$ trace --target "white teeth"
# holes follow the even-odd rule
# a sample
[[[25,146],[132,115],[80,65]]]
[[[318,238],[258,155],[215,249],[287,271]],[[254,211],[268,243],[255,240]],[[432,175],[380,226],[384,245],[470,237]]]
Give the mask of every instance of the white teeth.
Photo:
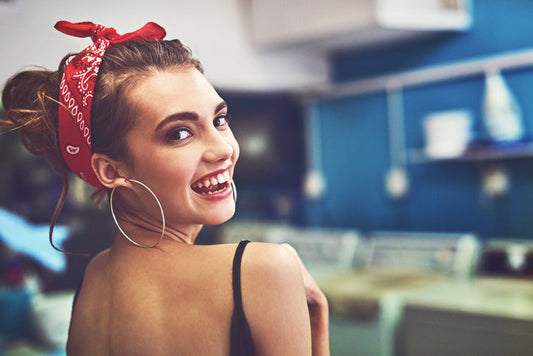
[[[200,193],[203,195],[209,195],[216,194],[226,189],[227,188],[223,188],[215,191],[210,191]]]
[[[227,182],[231,179],[229,171],[225,170],[223,173],[219,173],[218,175],[207,178],[200,182],[199,182],[192,184],[192,187],[196,189],[200,189],[204,187],[208,188],[211,186],[213,186]],[[209,192],[206,194],[213,194],[213,192]]]

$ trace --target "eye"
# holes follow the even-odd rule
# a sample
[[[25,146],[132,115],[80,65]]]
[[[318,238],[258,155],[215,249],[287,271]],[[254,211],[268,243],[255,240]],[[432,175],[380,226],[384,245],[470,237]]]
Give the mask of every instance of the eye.
[[[213,121],[214,126],[218,128],[219,127],[228,125],[229,121],[230,118],[228,114],[223,114],[225,115],[221,115],[215,118]]]
[[[192,136],[192,134],[190,130],[185,128],[179,128],[169,132],[168,136],[167,134],[167,139],[173,141],[181,141],[186,139]]]

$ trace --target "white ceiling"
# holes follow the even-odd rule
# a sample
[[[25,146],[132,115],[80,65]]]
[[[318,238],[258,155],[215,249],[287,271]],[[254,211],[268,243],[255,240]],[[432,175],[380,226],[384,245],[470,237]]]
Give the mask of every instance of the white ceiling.
[[[193,50],[193,54],[202,61],[206,71],[206,75],[216,87],[228,90],[253,91],[267,91],[283,89],[298,89],[326,82],[328,78],[328,64],[324,54],[307,49],[294,49],[260,50],[252,47],[247,30],[245,8],[246,0],[150,0],[93,0],[89,1],[73,0],[68,1],[54,0],[12,0],[0,3],[0,46],[1,50],[0,83],[4,83],[8,77],[29,65],[39,65],[51,69],[56,68],[59,61],[66,53],[79,51],[89,44],[91,40],[70,37],[56,31],[53,26],[57,20],[80,21],[89,21],[115,27],[119,33],[131,32],[149,21],[155,21],[167,29],[167,38],[179,38]]]

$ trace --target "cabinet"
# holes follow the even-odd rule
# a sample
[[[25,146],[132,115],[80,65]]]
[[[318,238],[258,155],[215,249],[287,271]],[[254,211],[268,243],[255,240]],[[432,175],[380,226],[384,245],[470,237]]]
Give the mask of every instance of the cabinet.
[[[512,145],[482,145],[469,148],[464,154],[451,158],[434,158],[426,155],[423,148],[410,149],[405,145],[404,108],[403,93],[405,89],[419,86],[484,75],[492,70],[507,71],[533,67],[533,48],[520,51],[500,54],[483,58],[473,59],[403,72],[339,83],[316,88],[309,92],[306,98],[311,109],[318,101],[329,99],[362,96],[370,93],[383,92],[386,97],[386,109],[390,157],[390,169],[385,173],[386,191],[392,199],[402,198],[407,194],[409,185],[408,164],[438,162],[448,160],[481,161],[482,183],[484,193],[492,198],[506,193],[509,183],[505,168],[501,161],[514,158],[533,157],[533,142],[523,142]],[[309,150],[310,171],[316,175],[320,175],[320,165],[313,162],[320,162],[320,152],[316,150]],[[315,109],[307,111],[307,122],[311,129],[316,126]],[[310,134],[311,147],[320,147],[320,143],[316,135]]]
[[[278,47],[300,45],[306,45],[331,50],[346,48],[354,48],[387,43],[394,41],[406,40],[443,31],[458,31],[467,29],[471,25],[470,0],[296,0],[250,0],[249,8],[251,37],[254,44],[261,47]]]

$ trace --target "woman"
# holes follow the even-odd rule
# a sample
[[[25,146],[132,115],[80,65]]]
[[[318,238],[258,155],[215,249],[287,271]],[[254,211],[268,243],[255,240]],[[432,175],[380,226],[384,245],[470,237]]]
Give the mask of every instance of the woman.
[[[110,196],[111,211],[120,231],[110,248],[94,257],[87,268],[74,305],[66,353],[74,355],[229,355],[329,355],[327,301],[290,246],[242,242],[238,245],[197,246],[193,243],[203,224],[220,224],[231,218],[235,209],[235,189],[231,179],[240,150],[229,126],[227,105],[202,74],[202,66],[178,40],[164,41],[165,30],[152,22],[132,33],[120,35],[113,29],[87,22],[75,24],[61,21],[55,27],[65,33],[81,37],[91,36],[94,43],[72,59],[65,57],[57,71],[28,71],[17,74],[6,83],[1,99],[10,119],[3,126],[20,128],[25,146],[32,152],[43,155],[63,177],[64,189],[51,223],[52,229],[67,192],[67,169],[72,170],[82,178]]]

